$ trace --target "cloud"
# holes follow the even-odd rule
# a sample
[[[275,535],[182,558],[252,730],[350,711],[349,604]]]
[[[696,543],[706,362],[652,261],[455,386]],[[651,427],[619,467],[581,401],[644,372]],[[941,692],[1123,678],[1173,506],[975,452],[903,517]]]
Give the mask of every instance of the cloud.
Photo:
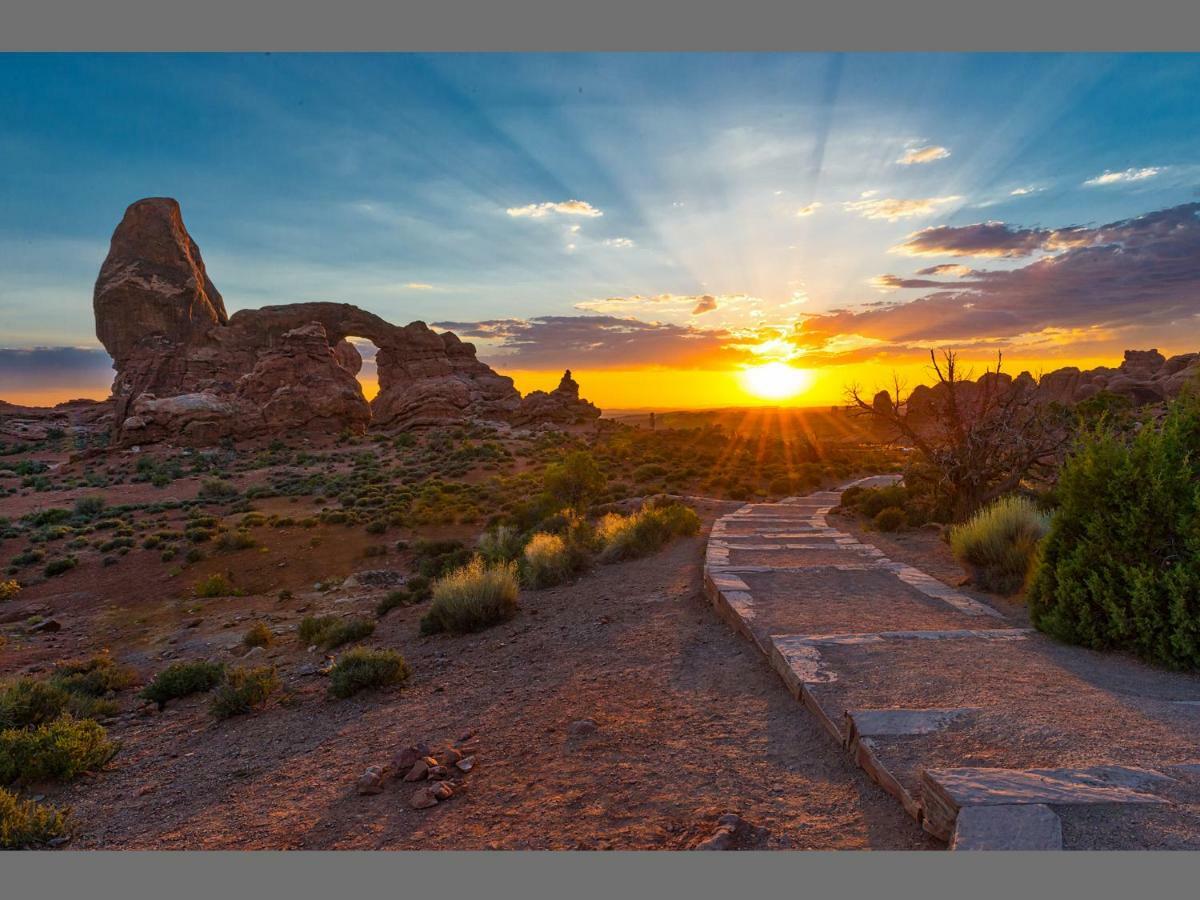
[[[1139,182],[1153,177],[1164,171],[1165,167],[1146,167],[1142,168],[1131,168],[1121,171],[1106,171],[1100,175],[1085,181],[1084,186],[1099,186],[1127,182]]]
[[[912,233],[903,243],[891,249],[896,252],[911,256],[966,256],[1004,258],[1015,258],[1029,256],[1039,250],[1055,251],[1085,245],[1095,240],[1095,232],[1075,226],[1053,230],[1041,228],[1016,228],[998,220],[962,226],[934,226]]]
[[[900,276],[889,274],[872,277],[870,284],[878,290],[889,291],[899,289],[944,288],[950,285],[951,283],[929,279],[922,279],[904,278]]]
[[[844,203],[844,207],[847,211],[856,212],[868,219],[885,219],[890,222],[900,219],[930,215],[937,211],[938,207],[960,200],[959,196],[946,196],[920,199],[866,199]]]
[[[434,290],[434,286],[432,284],[421,282],[409,282],[404,285],[407,290],[426,291]]]
[[[634,241],[628,238],[622,237],[613,238],[607,239],[602,242],[604,246],[616,248],[631,248],[635,246]]]
[[[798,217],[805,217],[810,216],[822,207],[823,203],[814,201],[797,210],[795,215]]]
[[[901,165],[923,164],[946,158],[951,155],[949,150],[945,147],[933,145],[911,148],[895,161]]]
[[[703,295],[698,300],[692,311],[692,315],[699,315],[716,310],[718,306],[716,298],[711,295]]]
[[[585,201],[574,199],[565,201],[536,203],[518,207],[510,207],[506,211],[510,217],[539,218],[545,218],[552,215],[566,215],[590,217],[597,217],[602,216],[603,212]]]
[[[937,276],[950,275],[958,277],[966,276],[972,274],[973,270],[969,267],[958,264],[941,264],[919,269],[916,275],[933,276]]]
[[[463,338],[481,340],[486,346],[480,350],[480,358],[498,367],[541,370],[565,368],[633,368],[655,366],[690,368],[728,367],[749,357],[749,351],[730,345],[735,336],[723,329],[710,329],[602,315],[589,316],[547,316],[528,319],[502,319],[474,322],[438,322],[435,327],[451,330]]]
[[[0,398],[14,402],[13,398],[24,394],[41,392],[78,391],[80,395],[96,396],[106,394],[114,378],[111,359],[103,349],[71,347],[35,347],[31,348],[0,348]]]
[[[957,283],[940,285],[938,289],[911,301],[858,310],[843,310],[808,317],[798,326],[797,344],[822,353],[832,341],[849,335],[897,346],[943,341],[1002,340],[1049,330],[1174,328],[1194,330],[1198,324],[1196,299],[1200,294],[1200,204],[1190,203],[1089,229],[1069,229],[1071,246],[1056,256],[1048,256],[1011,270],[974,270]]]
[[[1021,186],[1010,191],[1010,196],[1023,196],[1039,192],[1044,189],[1038,187],[1030,186]]]

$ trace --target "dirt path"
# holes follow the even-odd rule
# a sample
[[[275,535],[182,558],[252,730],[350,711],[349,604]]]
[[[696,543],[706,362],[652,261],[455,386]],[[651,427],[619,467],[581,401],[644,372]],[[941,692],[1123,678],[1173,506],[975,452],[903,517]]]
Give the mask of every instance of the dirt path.
[[[771,833],[764,847],[796,849],[929,849],[937,844],[834,745],[796,703],[752,648],[729,631],[702,597],[701,566],[705,536],[678,541],[656,557],[597,569],[574,585],[524,594],[517,619],[477,636],[419,638],[416,627],[420,609],[394,611],[368,643],[400,649],[414,668],[414,680],[405,688],[336,702],[325,698],[325,679],[297,674],[314,659],[289,650],[278,658],[290,700],[254,715],[214,724],[200,699],[176,702],[161,716],[124,718],[112,731],[125,745],[108,771],[60,792],[54,799],[72,804],[79,824],[74,848],[679,849],[712,832],[719,814],[734,812]],[[406,802],[413,786],[392,783],[378,796],[356,796],[353,782],[362,771],[413,741],[448,742],[475,730],[481,751],[466,792],[429,810],[415,811]],[[587,717],[598,723],[594,735],[568,737],[568,723]]]

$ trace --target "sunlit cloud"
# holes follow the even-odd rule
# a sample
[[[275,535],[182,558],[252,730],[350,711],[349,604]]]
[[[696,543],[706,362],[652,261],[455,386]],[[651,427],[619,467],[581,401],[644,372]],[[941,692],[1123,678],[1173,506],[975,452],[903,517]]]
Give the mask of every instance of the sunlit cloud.
[[[1095,232],[1077,227],[1058,229],[1018,228],[997,220],[961,226],[933,226],[910,234],[902,244],[892,248],[892,252],[913,256],[965,256],[1003,258],[1014,258],[1028,256],[1039,250],[1057,250],[1089,243],[1095,239]]]
[[[553,215],[565,215],[589,217],[599,217],[604,213],[588,202],[576,199],[572,199],[567,201],[534,203],[518,207],[510,207],[506,211],[510,217],[543,218]]]
[[[422,282],[409,282],[404,285],[407,290],[426,291],[434,290],[434,285]]]
[[[860,213],[864,218],[892,221],[902,219],[931,215],[944,205],[961,200],[960,196],[946,196],[940,197],[913,199],[869,199],[845,202],[844,207],[847,211]]]
[[[809,217],[822,207],[823,203],[814,201],[802,207],[796,211],[796,217]]]
[[[1069,248],[1012,270],[972,270],[957,283],[937,285],[932,292],[911,301],[813,315],[804,319],[796,336],[799,345],[825,353],[830,341],[852,335],[904,346],[935,341],[954,342],[1009,339],[1028,333],[1086,328],[1196,329],[1196,299],[1200,291],[1200,203],[1190,203],[1089,229],[1070,229]],[[897,287],[917,284],[890,276],[886,284]],[[1037,236],[1043,244],[1059,233]],[[1010,229],[1013,234],[1041,229]]]
[[[973,270],[969,267],[958,264],[941,264],[919,269],[916,275],[933,276],[950,276],[963,277],[971,274]]]
[[[901,165],[924,164],[943,159],[951,155],[949,150],[943,146],[931,145],[909,148],[896,162]]]
[[[1085,181],[1084,184],[1088,186],[1100,186],[1128,182],[1138,182],[1152,178],[1164,171],[1165,167],[1146,167],[1142,168],[1131,168],[1121,171],[1106,171],[1100,175]]]
[[[622,237],[613,238],[607,239],[602,242],[604,246],[615,248],[631,248],[635,246],[634,241],[628,238]]]
[[[692,311],[692,315],[699,315],[716,310],[718,306],[716,299],[711,295],[705,295],[700,297]]]

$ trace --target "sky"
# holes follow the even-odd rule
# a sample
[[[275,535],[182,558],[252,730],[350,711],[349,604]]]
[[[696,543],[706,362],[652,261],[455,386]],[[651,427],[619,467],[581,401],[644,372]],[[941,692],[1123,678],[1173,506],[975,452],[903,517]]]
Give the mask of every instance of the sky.
[[[128,203],[145,196],[175,196],[229,311],[310,299],[352,302],[399,324],[418,319],[456,332],[523,390],[552,387],[569,366],[588,397],[605,408],[692,407],[784,402],[807,406],[842,402],[847,386],[926,381],[929,349],[952,347],[981,367],[1002,351],[1011,372],[1118,363],[1123,349],[1156,347],[1168,354],[1200,350],[1200,55],[818,54],[628,54],[554,55],[0,55],[0,397],[27,403],[106,394],[112,373],[94,334],[90,295],[112,231]]]

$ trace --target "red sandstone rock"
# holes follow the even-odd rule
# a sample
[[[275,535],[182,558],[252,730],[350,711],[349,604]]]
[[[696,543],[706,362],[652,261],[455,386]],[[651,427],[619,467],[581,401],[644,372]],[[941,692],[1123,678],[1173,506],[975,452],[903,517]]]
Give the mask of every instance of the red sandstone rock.
[[[369,424],[397,429],[474,421],[569,424],[596,418],[600,411],[579,397],[578,385],[567,375],[553,393],[535,392],[523,401],[511,382],[477,359],[474,346],[418,322],[398,327],[352,305],[326,302],[278,305],[226,315],[222,298],[207,275],[200,252],[184,226],[178,203],[168,198],[147,198],[131,205],[113,235],[110,251],[95,286],[96,334],[114,359],[113,424],[116,439],[125,443],[177,438],[195,444],[282,430],[362,430]],[[366,338],[375,344],[380,391],[369,406],[355,378],[363,361],[348,337]]]

